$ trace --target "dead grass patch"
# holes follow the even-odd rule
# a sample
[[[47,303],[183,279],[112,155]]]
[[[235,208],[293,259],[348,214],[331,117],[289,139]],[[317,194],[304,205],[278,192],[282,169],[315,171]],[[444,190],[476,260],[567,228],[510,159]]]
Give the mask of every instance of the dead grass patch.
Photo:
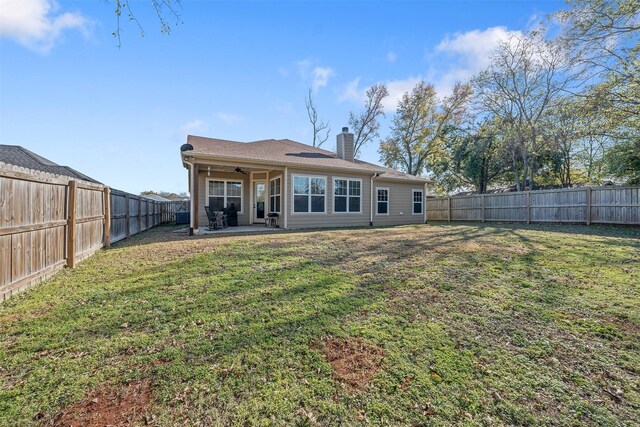
[[[341,384],[353,389],[362,390],[366,389],[376,373],[382,369],[382,362],[384,358],[384,350],[359,338],[341,339],[333,337],[324,339],[319,343],[313,343],[311,347],[322,352],[326,359],[332,367],[333,373],[333,378]]]
[[[119,388],[113,387],[106,387],[93,391],[82,401],[65,408],[55,416],[51,423],[43,424],[58,427],[84,426],[91,427],[118,426],[127,426],[139,422],[146,422],[152,398],[150,381],[136,381]]]

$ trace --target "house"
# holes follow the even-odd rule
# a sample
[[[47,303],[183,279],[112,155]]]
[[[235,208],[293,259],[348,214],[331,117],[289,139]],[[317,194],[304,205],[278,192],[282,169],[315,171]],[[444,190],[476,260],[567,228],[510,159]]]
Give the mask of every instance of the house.
[[[280,140],[262,140],[244,143],[189,135],[181,150],[183,166],[188,169],[191,200],[191,232],[208,225],[205,205],[217,211],[234,204],[238,211],[238,225],[262,224],[270,213],[278,214],[278,225],[286,229],[325,227],[411,224],[424,223],[426,219],[425,207],[426,179],[362,161],[354,158],[354,135],[345,128],[337,136],[336,153],[286,139]]]
[[[33,170],[69,177],[69,178],[82,180],[99,184],[103,184],[98,181],[83,174],[67,166],[61,166],[31,151],[20,146],[12,145],[0,145],[0,162]]]

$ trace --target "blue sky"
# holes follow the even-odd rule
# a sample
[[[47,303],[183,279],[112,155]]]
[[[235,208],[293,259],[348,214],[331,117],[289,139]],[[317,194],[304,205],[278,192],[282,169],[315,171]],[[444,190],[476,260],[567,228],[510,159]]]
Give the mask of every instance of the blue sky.
[[[322,148],[334,150],[336,133],[347,124],[349,111],[362,109],[365,88],[377,82],[386,82],[391,94],[385,106],[387,113],[380,134],[385,137],[398,98],[422,79],[434,84],[444,96],[456,80],[466,79],[486,65],[488,52],[510,32],[526,31],[548,14],[565,6],[562,1],[355,1],[291,1],[271,2],[182,0],[181,24],[173,27],[170,36],[163,35],[148,0],[130,2],[146,33],[142,38],[134,23],[122,23],[122,46],[118,48],[112,34],[116,27],[112,1],[0,0],[0,143],[21,145],[58,163],[71,166],[115,188],[136,193],[146,190],[186,191],[188,179],[180,161],[179,148],[188,133],[241,141],[284,137],[309,144],[311,133],[304,104],[307,88],[312,86],[320,117],[332,124],[331,138]],[[377,141],[364,149],[361,159],[378,163]]]

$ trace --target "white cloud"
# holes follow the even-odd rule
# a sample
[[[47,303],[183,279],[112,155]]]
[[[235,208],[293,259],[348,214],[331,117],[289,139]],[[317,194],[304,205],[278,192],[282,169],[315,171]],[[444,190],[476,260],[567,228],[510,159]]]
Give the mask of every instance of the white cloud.
[[[335,71],[333,68],[326,66],[314,65],[314,61],[307,59],[296,61],[295,65],[301,79],[308,81],[310,81],[310,85],[314,91],[316,91],[328,85],[329,79],[335,75]],[[280,74],[284,76],[281,72]]]
[[[490,63],[491,52],[504,40],[508,40],[512,36],[523,36],[522,31],[511,31],[504,27],[492,27],[484,30],[474,30],[445,36],[435,48],[428,58],[433,64],[425,73],[398,79],[384,81],[389,92],[389,96],[384,101],[384,110],[389,113],[394,112],[404,93],[409,92],[422,80],[429,84],[433,84],[437,94],[441,98],[450,95],[456,82],[461,81],[468,81],[473,75],[486,68]],[[350,102],[361,105],[365,101],[367,87],[360,88],[360,80],[359,76],[346,84],[338,98],[339,102]],[[387,53],[387,59],[393,62],[397,58],[393,52]]]
[[[387,61],[391,63],[393,63],[395,62],[397,58],[397,54],[394,52],[388,52],[386,56]]]
[[[522,31],[511,31],[502,26],[488,28],[484,30],[473,30],[446,36],[435,48],[435,52],[446,56],[450,61],[444,70],[431,71],[430,76],[438,76],[433,81],[439,95],[444,96],[450,94],[456,81],[464,81],[469,79],[475,74],[486,68],[490,63],[491,52],[498,47],[500,42],[507,40],[513,36],[522,36]]]
[[[216,112],[216,117],[220,120],[229,125],[237,123],[241,121],[241,117],[237,115],[230,113],[222,112],[218,112],[217,114]]]
[[[313,76],[312,89],[315,91],[322,87],[326,87],[328,83],[329,78],[335,75],[335,71],[329,67],[324,67],[316,66],[312,71]]]
[[[394,112],[400,99],[404,93],[412,90],[423,78],[420,76],[412,76],[405,79],[390,80],[384,82],[387,87],[389,94],[383,102],[383,107],[386,112]],[[351,102],[357,104],[363,104],[366,99],[366,92],[368,87],[360,88],[360,77],[358,77],[348,83],[338,98],[339,102]]]
[[[359,103],[364,102],[366,94],[366,88],[360,89],[359,86],[360,80],[359,76],[348,83],[338,98],[339,102],[348,102]]]
[[[385,112],[394,112],[396,109],[398,104],[404,93],[412,91],[413,89],[423,78],[422,76],[411,76],[405,79],[395,80],[385,82],[389,93],[389,95],[383,102]]]
[[[190,134],[202,133],[208,130],[208,125],[203,121],[199,119],[195,119],[185,123],[181,127],[181,131],[183,135],[185,134],[189,135]]]
[[[66,30],[78,30],[87,37],[92,23],[80,13],[72,12],[59,13],[59,6],[55,0],[0,0],[1,4],[0,11],[0,36],[10,38],[27,47],[41,53],[48,53]]]

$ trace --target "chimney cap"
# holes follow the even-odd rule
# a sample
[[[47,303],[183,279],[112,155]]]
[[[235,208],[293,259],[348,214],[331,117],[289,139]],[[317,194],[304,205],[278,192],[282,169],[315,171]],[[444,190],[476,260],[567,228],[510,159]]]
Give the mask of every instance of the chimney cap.
[[[343,133],[347,133],[349,131],[348,127],[342,127],[342,131]]]

